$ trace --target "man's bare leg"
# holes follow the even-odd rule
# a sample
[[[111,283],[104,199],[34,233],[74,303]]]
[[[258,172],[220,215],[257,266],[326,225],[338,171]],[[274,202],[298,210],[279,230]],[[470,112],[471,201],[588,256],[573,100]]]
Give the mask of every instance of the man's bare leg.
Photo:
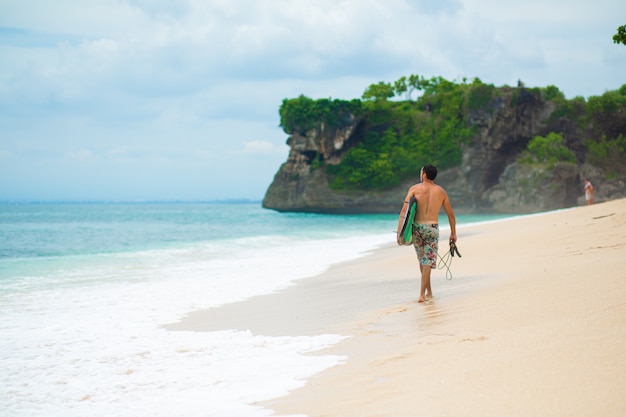
[[[432,292],[430,279],[431,273],[431,265],[424,266],[420,264],[421,277],[421,281],[420,296],[417,302],[423,302],[428,299],[432,298]]]

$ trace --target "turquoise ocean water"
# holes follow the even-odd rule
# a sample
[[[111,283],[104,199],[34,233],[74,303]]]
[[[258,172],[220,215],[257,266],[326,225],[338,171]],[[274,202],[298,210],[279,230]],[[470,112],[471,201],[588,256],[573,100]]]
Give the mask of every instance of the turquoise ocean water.
[[[1,414],[9,416],[238,416],[264,416],[272,413],[251,404],[286,394],[314,374],[343,361],[341,357],[304,355],[337,342],[347,335],[321,335],[310,337],[268,337],[243,331],[211,332],[167,332],[161,325],[174,322],[192,310],[214,307],[286,288],[299,279],[321,273],[333,263],[356,258],[378,246],[395,242],[396,215],[327,215],[296,213],[279,213],[261,208],[259,203],[153,203],[13,204],[5,203],[0,205],[0,394]],[[458,216],[458,224],[496,219],[492,216]]]

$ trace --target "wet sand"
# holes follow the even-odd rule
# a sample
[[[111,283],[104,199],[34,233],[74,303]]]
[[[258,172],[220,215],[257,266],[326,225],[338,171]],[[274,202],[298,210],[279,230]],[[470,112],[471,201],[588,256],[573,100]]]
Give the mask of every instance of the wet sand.
[[[298,335],[336,333],[352,337],[317,354],[347,355],[347,362],[312,377],[305,386],[287,396],[260,405],[273,410],[276,415],[339,416],[532,416],[626,416],[626,199],[611,202],[473,226],[458,225],[458,246],[463,258],[452,258],[452,280],[446,280],[445,270],[433,271],[432,282],[435,299],[417,304],[419,285],[418,265],[411,247],[384,246],[361,259],[337,265],[320,276],[305,279],[284,291],[215,309],[196,312],[169,328],[201,331],[234,328],[267,335]],[[442,231],[441,243],[449,237]]]

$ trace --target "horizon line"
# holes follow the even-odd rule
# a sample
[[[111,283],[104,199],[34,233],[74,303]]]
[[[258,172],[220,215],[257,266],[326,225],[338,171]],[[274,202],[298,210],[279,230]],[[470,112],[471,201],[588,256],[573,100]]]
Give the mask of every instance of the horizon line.
[[[0,204],[144,204],[157,203],[166,204],[189,203],[232,203],[234,204],[239,203],[243,204],[248,203],[261,203],[263,199],[237,198],[228,198],[224,199],[188,199],[157,199],[135,200],[113,199],[90,199],[84,200],[62,199],[55,200],[33,199],[0,199]]]

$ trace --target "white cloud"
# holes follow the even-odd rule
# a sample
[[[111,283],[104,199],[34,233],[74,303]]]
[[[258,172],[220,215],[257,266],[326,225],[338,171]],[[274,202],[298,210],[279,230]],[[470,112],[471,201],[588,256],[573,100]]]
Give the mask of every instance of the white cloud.
[[[70,151],[65,155],[70,159],[75,160],[79,162],[86,163],[92,163],[96,162],[99,158],[92,150],[86,149],[78,149],[80,150]]]
[[[514,3],[491,0],[450,0],[435,2],[423,0],[62,0],[53,1],[23,0],[0,3],[0,145],[15,167],[30,167],[36,173],[41,159],[67,161],[67,156],[87,160],[89,148],[103,171],[89,174],[106,185],[113,163],[122,161],[130,168],[125,174],[157,178],[164,166],[188,184],[197,184],[198,171],[207,183],[220,176],[223,159],[239,166],[254,166],[260,196],[287,153],[286,136],[279,127],[278,109],[283,99],[305,94],[310,97],[356,98],[372,83],[393,81],[401,76],[416,73],[429,77],[439,75],[450,79],[479,77],[485,82],[511,85],[521,79],[531,86],[556,85],[570,97],[596,95],[624,84],[623,69],[626,64],[626,47],[613,45],[611,37],[626,15],[626,3],[620,0],[573,1],[536,0]],[[210,189],[220,193],[236,192],[237,187],[225,185],[223,178]],[[36,195],[36,181],[21,183]],[[19,182],[19,173],[3,169]],[[19,149],[16,143],[28,143],[28,149]],[[240,180],[234,175],[228,181],[236,185]],[[0,195],[5,184],[0,178]]]
[[[275,153],[283,153],[283,149],[278,149],[274,144],[268,141],[254,140],[243,142],[243,149],[236,152],[238,153],[258,155],[265,155]]]

